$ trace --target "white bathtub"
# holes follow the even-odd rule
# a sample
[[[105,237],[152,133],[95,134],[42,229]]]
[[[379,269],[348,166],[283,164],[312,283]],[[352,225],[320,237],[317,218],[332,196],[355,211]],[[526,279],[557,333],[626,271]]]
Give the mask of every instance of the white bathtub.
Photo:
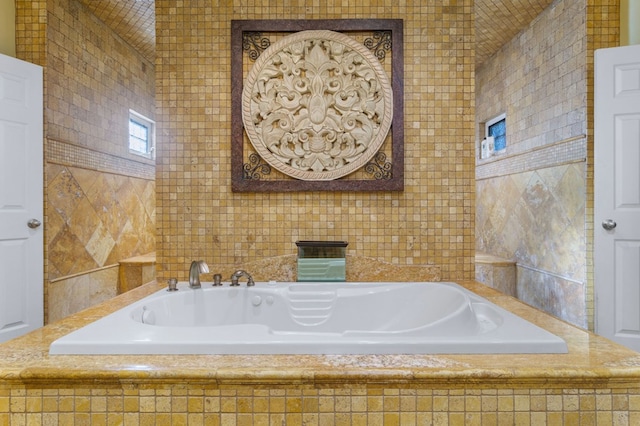
[[[186,283],[179,283],[177,292],[160,291],[52,342],[49,354],[402,354],[567,353],[567,346],[563,340],[453,283],[256,283],[256,287],[214,287],[205,282],[202,289],[189,289]]]

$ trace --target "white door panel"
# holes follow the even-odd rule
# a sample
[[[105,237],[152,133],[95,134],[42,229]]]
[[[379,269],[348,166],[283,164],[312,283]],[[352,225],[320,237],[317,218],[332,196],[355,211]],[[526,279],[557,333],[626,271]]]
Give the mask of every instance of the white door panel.
[[[640,352],[640,46],[626,46],[625,47],[597,50],[595,58],[595,111],[594,182],[594,260],[596,311],[596,332]]]
[[[27,160],[26,144],[24,144],[26,137],[25,125],[0,120],[0,166],[2,170],[0,174],[2,180],[0,184],[0,210],[3,214],[0,224],[0,234],[4,239],[21,238],[26,238],[28,228],[20,226],[26,212],[27,207],[25,182],[20,180],[14,180],[12,176],[20,176],[19,166],[25,164]]]
[[[30,221],[35,220],[39,223],[43,220],[43,108],[42,68],[4,55],[0,55],[0,341],[11,339],[43,325],[43,230],[41,226],[29,227]]]
[[[28,253],[28,248],[25,243],[26,239],[8,239],[0,242],[0,259],[13,267],[8,268],[1,268],[4,272],[0,278],[3,282],[10,283],[16,283],[25,282],[26,278],[26,271],[28,267],[25,263]],[[17,291],[14,295],[3,297],[4,302],[0,311],[0,323],[3,327],[3,332],[13,337],[29,330],[27,329],[29,324],[24,319],[28,314],[28,308],[26,304],[26,294],[22,291]],[[10,286],[8,284],[3,290],[11,291]]]
[[[617,241],[615,249],[616,265],[616,269],[620,271],[616,276],[616,291],[616,304],[618,311],[616,317],[616,329],[617,333],[637,335],[640,330],[640,317],[638,309],[638,301],[640,301],[640,286],[634,284],[640,282],[640,242],[636,241]]]
[[[616,154],[615,163],[615,174],[616,182],[622,182],[615,186],[615,208],[620,209],[622,214],[627,209],[631,214],[640,207],[640,170],[638,162],[640,159],[640,145],[632,141],[640,141],[640,114],[622,114],[615,117],[614,142],[615,143],[614,150]]]

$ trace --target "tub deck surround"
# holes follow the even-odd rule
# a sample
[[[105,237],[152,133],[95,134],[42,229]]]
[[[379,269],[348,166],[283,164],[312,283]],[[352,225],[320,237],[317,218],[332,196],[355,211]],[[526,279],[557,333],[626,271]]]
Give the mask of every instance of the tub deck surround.
[[[141,286],[100,305],[93,307],[14,340],[0,345],[0,389],[16,387],[87,386],[100,382],[101,386],[121,387],[124,383],[141,385],[184,384],[220,387],[231,386],[322,387],[330,386],[399,387],[431,386],[462,387],[476,386],[513,387],[576,388],[582,387],[640,389],[640,354],[610,342],[605,339],[555,319],[508,296],[475,282],[458,282],[464,287],[515,313],[563,338],[569,347],[569,354],[469,355],[98,355],[48,355],[49,345],[56,339],[164,287],[164,284],[154,282]]]

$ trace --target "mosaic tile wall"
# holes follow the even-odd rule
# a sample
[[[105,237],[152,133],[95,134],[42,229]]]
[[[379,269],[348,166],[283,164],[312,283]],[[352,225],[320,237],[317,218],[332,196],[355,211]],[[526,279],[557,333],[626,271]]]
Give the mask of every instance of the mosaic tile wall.
[[[90,389],[24,389],[0,390],[0,424],[30,425],[43,424],[122,424],[134,426],[160,424],[187,425],[279,425],[283,424],[375,426],[380,425],[414,425],[473,426],[496,425],[640,425],[640,395],[636,389],[528,389],[500,388],[437,389],[429,388],[405,389],[392,388],[284,389],[252,389],[247,387],[234,389],[213,389],[194,386],[174,385],[161,387],[126,387],[122,389],[96,388]]]
[[[17,56],[44,66],[45,106],[45,319],[49,316],[48,305],[86,307],[93,299],[86,295],[94,293],[94,289],[79,290],[78,283],[105,280],[110,282],[99,282],[100,293],[108,295],[117,290],[117,275],[100,273],[100,268],[116,264],[120,260],[155,250],[155,161],[128,153],[128,116],[130,108],[151,118],[155,116],[155,67],[119,38],[81,4],[74,0],[56,0],[47,2],[16,2]],[[58,285],[51,295],[63,294],[64,300],[49,300],[49,285]]]
[[[174,276],[185,280],[190,261],[202,257],[212,269],[262,258],[295,253],[295,240],[347,240],[349,253],[381,259],[397,264],[430,264],[441,266],[443,280],[474,277],[474,77],[473,4],[471,0],[444,2],[350,1],[308,4],[278,0],[221,2],[195,1],[180,3],[160,0],[156,2],[157,24],[157,95],[159,131],[157,186],[158,226],[161,231],[157,247],[160,280]],[[230,24],[232,19],[318,19],[322,18],[399,18],[404,20],[405,154],[405,191],[397,193],[371,192],[232,193],[230,186],[231,141],[230,104]]]
[[[589,154],[592,148],[592,100],[592,68],[593,42],[601,38],[590,36],[592,28],[604,27],[601,43],[611,46],[615,38],[605,29],[619,25],[617,5],[601,7],[597,1],[573,0],[557,0],[528,27],[477,71],[477,122],[481,123],[503,112],[507,114],[508,141],[507,154],[478,161],[476,172],[477,184],[476,249],[518,262],[518,298],[582,327],[593,327],[593,306],[591,283],[591,213],[592,175]],[[481,139],[479,125],[476,134]]]
[[[15,0],[16,16],[16,57],[29,62],[43,66],[46,64],[45,50],[46,42],[47,0],[36,0],[32,1],[22,0]]]

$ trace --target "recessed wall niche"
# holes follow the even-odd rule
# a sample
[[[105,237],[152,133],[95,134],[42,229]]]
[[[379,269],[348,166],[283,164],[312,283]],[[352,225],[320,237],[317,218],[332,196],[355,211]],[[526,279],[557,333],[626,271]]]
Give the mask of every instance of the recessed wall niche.
[[[314,191],[401,191],[404,187],[403,109],[403,59],[402,20],[232,20],[232,190],[238,192]]]

